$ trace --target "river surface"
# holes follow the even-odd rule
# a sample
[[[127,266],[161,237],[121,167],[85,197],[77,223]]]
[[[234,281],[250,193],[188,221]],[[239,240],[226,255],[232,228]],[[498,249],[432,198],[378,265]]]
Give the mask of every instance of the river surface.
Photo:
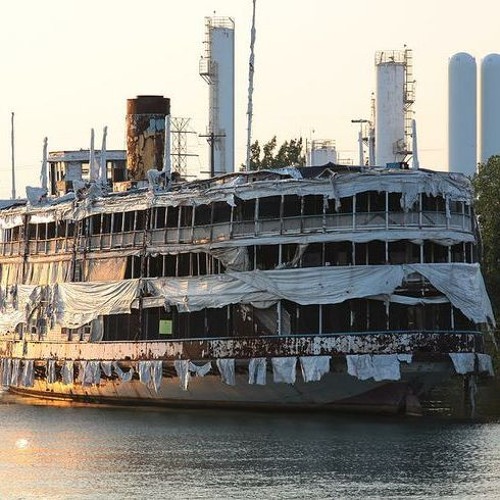
[[[425,416],[421,418],[348,416],[300,413],[291,415],[249,412],[182,410],[161,411],[151,410],[33,405],[22,404],[12,396],[0,394],[0,499],[97,499],[152,498],[221,499],[322,498],[500,498],[500,418],[477,421],[439,416]]]

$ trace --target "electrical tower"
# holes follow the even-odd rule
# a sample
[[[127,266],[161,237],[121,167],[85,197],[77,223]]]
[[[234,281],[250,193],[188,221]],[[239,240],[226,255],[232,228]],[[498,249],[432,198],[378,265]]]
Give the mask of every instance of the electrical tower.
[[[196,132],[190,129],[190,118],[176,117],[171,117],[171,131],[172,149],[171,153],[172,167],[172,171],[177,171],[182,177],[186,177],[188,174],[188,163],[187,161],[188,157],[192,157],[199,156],[196,154],[188,154],[188,134],[196,134]]]

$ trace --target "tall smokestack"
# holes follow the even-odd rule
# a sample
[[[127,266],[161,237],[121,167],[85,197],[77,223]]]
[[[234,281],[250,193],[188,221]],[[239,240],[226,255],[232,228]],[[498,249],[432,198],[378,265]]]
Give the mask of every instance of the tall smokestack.
[[[127,132],[127,168],[130,180],[138,181],[147,179],[147,170],[153,169],[162,170],[164,164],[165,128],[166,116],[170,116],[170,99],[159,96],[137,96],[137,98],[127,100],[126,128]]]

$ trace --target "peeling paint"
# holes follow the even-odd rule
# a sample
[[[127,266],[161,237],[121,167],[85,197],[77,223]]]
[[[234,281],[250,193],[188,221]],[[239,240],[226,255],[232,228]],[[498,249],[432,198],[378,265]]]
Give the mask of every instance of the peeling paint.
[[[414,332],[408,333],[391,332],[387,333],[322,335],[318,336],[284,336],[174,341],[132,342],[103,342],[91,343],[69,342],[44,342],[0,341],[0,357],[35,359],[113,360],[126,361],[151,360],[208,360],[224,358],[247,359],[258,357],[276,357],[321,355],[344,356],[348,354],[374,354],[407,353],[429,355],[453,352],[474,352],[482,350],[483,337],[473,332],[462,333],[450,332],[433,333],[429,332]]]

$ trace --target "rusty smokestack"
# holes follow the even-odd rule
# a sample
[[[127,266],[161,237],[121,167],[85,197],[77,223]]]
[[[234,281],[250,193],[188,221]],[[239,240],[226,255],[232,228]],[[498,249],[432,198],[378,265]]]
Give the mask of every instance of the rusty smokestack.
[[[170,99],[160,96],[137,96],[136,98],[127,100],[126,128],[127,132],[127,168],[130,180],[137,181],[146,179],[147,170],[153,169],[162,170],[164,158],[165,134],[165,117],[170,114]]]

